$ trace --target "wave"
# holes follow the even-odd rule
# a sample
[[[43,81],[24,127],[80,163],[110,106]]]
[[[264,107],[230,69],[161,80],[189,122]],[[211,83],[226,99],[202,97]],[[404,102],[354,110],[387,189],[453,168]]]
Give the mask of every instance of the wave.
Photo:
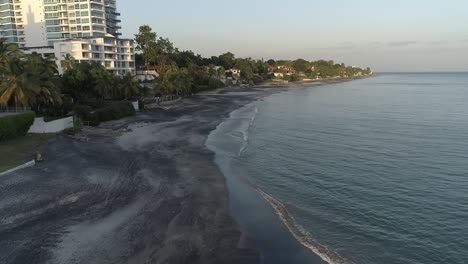
[[[238,153],[238,156],[241,156],[243,152],[247,149],[248,145],[249,135],[249,131],[253,124],[254,124],[256,117],[259,112],[258,108],[256,107],[255,106],[253,114],[250,118],[250,120],[248,124],[244,130],[240,131],[241,135],[242,133],[243,142],[241,147]]]
[[[347,261],[337,253],[331,250],[317,242],[313,239],[311,235],[298,224],[294,218],[289,212],[284,204],[280,201],[262,190],[256,186],[252,186],[272,207],[294,237],[304,246],[320,257],[321,259],[330,264],[345,264],[350,262]]]

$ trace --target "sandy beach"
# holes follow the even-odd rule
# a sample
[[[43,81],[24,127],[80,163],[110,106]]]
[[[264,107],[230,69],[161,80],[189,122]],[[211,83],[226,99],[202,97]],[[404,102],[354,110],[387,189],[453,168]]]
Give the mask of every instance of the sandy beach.
[[[224,177],[214,161],[214,155],[205,145],[207,137],[231,112],[253,101],[284,90],[289,87],[248,87],[244,88],[226,88],[185,98],[166,110],[154,110],[140,113],[133,117],[103,124],[100,128],[111,129],[116,132],[108,136],[90,136],[88,142],[61,136],[43,149],[44,162],[34,167],[0,177],[0,263],[258,263],[262,261],[259,252],[229,214],[228,191]],[[315,82],[315,86],[339,81]]]

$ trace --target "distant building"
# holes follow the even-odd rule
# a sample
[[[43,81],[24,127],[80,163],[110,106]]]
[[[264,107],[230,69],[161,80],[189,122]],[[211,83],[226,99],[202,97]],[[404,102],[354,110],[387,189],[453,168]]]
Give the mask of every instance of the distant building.
[[[296,73],[294,72],[296,72],[294,68],[289,66],[283,65],[279,65],[281,66],[277,66],[277,68],[278,70],[286,75],[291,75]]]
[[[273,73],[274,77],[279,78],[283,78],[284,76],[284,74],[280,72],[275,72]]]
[[[267,71],[269,72],[273,72],[278,68],[276,66],[268,65],[267,66]]]
[[[136,76],[139,81],[152,81],[159,77],[159,74],[154,70],[140,70],[136,71]]]
[[[241,73],[241,70],[234,68],[232,69],[230,69],[226,71],[227,74],[231,74],[233,76],[231,77],[235,77],[239,78]]]

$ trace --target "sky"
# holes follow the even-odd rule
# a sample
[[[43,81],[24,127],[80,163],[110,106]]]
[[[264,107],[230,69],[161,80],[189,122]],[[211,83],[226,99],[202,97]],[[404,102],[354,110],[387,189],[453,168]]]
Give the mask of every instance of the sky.
[[[229,51],[240,57],[250,57],[258,59],[291,59],[302,58],[308,60],[325,59],[356,66],[371,67],[374,71],[393,72],[468,71],[468,0],[319,0],[237,0],[233,1],[221,0],[117,0],[119,10],[122,16],[122,36],[133,38],[140,25],[149,24],[159,36],[170,39],[180,50],[191,50],[204,56],[216,55]]]

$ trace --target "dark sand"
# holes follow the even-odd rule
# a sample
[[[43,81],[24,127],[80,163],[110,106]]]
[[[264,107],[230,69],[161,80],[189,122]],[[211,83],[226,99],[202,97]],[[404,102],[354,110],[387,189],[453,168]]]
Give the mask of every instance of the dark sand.
[[[248,242],[229,213],[228,191],[222,174],[214,162],[214,154],[205,147],[207,135],[234,110],[250,102],[287,88],[228,88],[184,98],[167,111],[157,110],[141,113],[134,117],[105,124],[101,127],[117,130],[131,128],[119,136],[94,136],[86,143],[63,135],[43,149],[44,162],[34,167],[0,177],[0,263],[215,263],[260,263],[260,256],[254,245]]]

